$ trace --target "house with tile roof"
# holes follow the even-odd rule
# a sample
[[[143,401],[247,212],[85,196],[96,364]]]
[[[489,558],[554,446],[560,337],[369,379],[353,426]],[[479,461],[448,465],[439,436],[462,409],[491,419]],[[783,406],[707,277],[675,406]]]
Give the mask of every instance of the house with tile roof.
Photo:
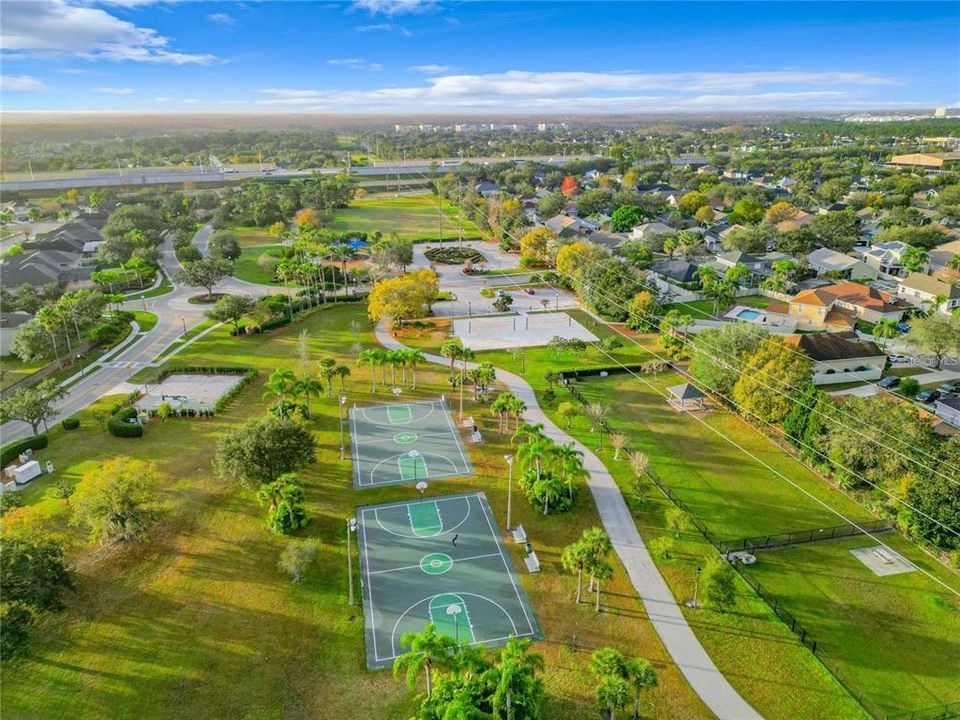
[[[872,280],[878,278],[878,270],[855,258],[828,248],[819,248],[807,255],[807,262],[810,268],[815,271],[818,277],[827,276],[837,279],[864,280]]]
[[[902,320],[904,312],[912,307],[908,302],[893,295],[862,284],[849,281],[823,287],[801,291],[788,302],[788,316],[796,322],[797,329],[812,330],[845,331],[853,329],[858,320],[874,323],[882,319]]]

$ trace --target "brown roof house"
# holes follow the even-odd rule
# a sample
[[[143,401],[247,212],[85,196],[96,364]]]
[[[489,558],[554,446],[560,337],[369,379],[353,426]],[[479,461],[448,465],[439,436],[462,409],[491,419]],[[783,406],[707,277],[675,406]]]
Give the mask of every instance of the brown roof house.
[[[909,303],[891,294],[854,282],[849,281],[823,287],[801,291],[789,301],[788,314],[795,322],[798,329],[840,331],[853,329],[858,320],[874,323],[881,319],[892,319],[898,322],[902,319],[904,311],[912,307]]]
[[[813,381],[815,385],[824,385],[845,383],[859,381],[874,381],[879,380],[886,365],[887,355],[872,342],[859,341],[853,333],[790,334],[784,338],[786,343],[804,352],[813,362]]]

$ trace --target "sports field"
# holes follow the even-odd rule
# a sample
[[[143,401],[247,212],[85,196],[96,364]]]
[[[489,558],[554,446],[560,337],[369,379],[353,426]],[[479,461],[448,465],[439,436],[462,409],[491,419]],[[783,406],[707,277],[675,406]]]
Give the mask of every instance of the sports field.
[[[441,227],[441,218],[434,195],[419,195],[355,200],[346,208],[337,210],[331,228],[341,232],[373,233],[378,231],[385,235],[395,233],[401,238],[415,240],[434,240],[440,237]],[[457,212],[450,204],[443,204],[442,235],[446,241],[458,236]],[[471,221],[463,219],[464,239],[481,239],[481,233]]]
[[[357,509],[358,531],[365,614],[367,664],[370,669],[388,665],[404,651],[400,640],[405,632],[420,632],[426,624],[433,623],[438,631],[465,643],[496,647],[506,642],[510,636],[542,638],[531,607],[503,547],[483,492],[443,496],[433,499],[361,507]]]
[[[473,469],[445,402],[440,399],[415,402],[388,404],[351,408],[350,415],[354,476],[355,489],[400,483],[416,483],[440,478],[473,474]]]

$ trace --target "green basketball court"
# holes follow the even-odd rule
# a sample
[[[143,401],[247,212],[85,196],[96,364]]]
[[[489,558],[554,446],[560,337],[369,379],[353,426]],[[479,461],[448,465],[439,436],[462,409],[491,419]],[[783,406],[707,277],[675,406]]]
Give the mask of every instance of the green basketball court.
[[[473,470],[449,410],[444,402],[428,400],[359,407],[350,409],[351,435],[355,489],[398,483],[417,483],[447,477],[473,474]]]
[[[531,606],[502,543],[484,494],[478,492],[414,501],[359,507],[357,513],[368,667],[372,669],[390,665],[403,651],[400,640],[405,632],[419,632],[432,621],[438,630],[465,643],[496,647],[505,643],[510,636],[542,638]]]

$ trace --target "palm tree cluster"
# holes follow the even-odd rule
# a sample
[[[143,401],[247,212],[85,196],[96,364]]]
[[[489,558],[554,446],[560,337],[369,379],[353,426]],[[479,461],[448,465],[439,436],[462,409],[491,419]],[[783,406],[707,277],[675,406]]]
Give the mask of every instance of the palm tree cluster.
[[[401,639],[401,646],[409,649],[394,661],[394,677],[404,676],[408,687],[415,688],[421,676],[425,678],[426,693],[414,717],[418,720],[539,720],[542,716],[542,705],[545,693],[542,679],[537,676],[546,667],[541,655],[530,652],[531,640],[511,638],[495,658],[491,658],[482,647],[456,643],[454,639],[436,631],[434,624],[428,624],[421,633],[405,633]]]
[[[511,417],[514,422],[514,430],[518,429],[522,415],[527,409],[526,403],[512,393],[508,392],[504,392],[499,394],[490,406],[490,410],[493,415],[497,416],[499,425],[498,428],[501,435],[509,430]]]
[[[583,532],[580,539],[564,548],[561,559],[563,565],[566,570],[577,575],[576,604],[582,603],[582,582],[584,574],[589,575],[588,591],[595,593],[595,611],[600,612],[600,584],[612,579],[613,569],[607,558],[612,549],[612,543],[608,535],[599,527],[592,527]]]
[[[343,292],[347,293],[347,264],[356,258],[357,253],[351,245],[343,242],[332,242],[316,229],[308,226],[300,226],[295,234],[286,230],[282,236],[292,241],[293,247],[293,254],[281,260],[275,267],[276,277],[289,287],[291,283],[306,289],[306,295],[311,302],[326,302],[330,292],[334,298],[342,288]],[[341,282],[338,286],[338,274]],[[327,265],[331,260],[333,265]]]
[[[380,381],[382,386],[387,387],[387,367],[391,369],[391,387],[397,387],[397,372],[399,368],[401,375],[401,382],[407,383],[407,371],[410,370],[410,387],[415,390],[417,386],[416,367],[427,360],[421,350],[407,349],[386,350],[375,348],[362,350],[357,357],[357,364],[370,366],[371,374],[371,393],[377,393],[377,368],[380,368]]]
[[[339,378],[341,394],[346,391],[345,379],[351,374],[349,367],[338,363],[334,358],[325,358],[319,362],[318,378],[306,374],[299,379],[291,369],[276,369],[268,378],[265,384],[264,398],[274,398],[273,402],[269,409],[271,413],[281,418],[291,417],[299,412],[305,420],[311,418],[311,399],[322,394],[325,386],[322,381],[326,381],[326,391],[329,396],[333,396],[333,378]]]
[[[713,299],[713,315],[717,315],[720,307],[729,305],[735,299],[740,280],[749,277],[750,273],[747,267],[742,263],[737,264],[728,268],[721,277],[717,270],[712,265],[702,265],[697,269],[698,280],[704,294]]]
[[[513,442],[519,442],[516,455],[523,465],[519,484],[530,502],[536,507],[541,507],[545,516],[552,510],[562,512],[571,508],[575,494],[575,485],[589,476],[583,464],[583,454],[572,444],[558,444],[544,434],[544,424],[524,423],[517,428],[513,436]]]
[[[601,714],[609,720],[615,720],[616,712],[627,708],[633,702],[633,718],[639,718],[642,695],[643,691],[659,684],[656,672],[649,660],[642,658],[627,659],[621,652],[613,648],[605,647],[594,652],[591,661],[591,670],[597,678],[596,701]]]

